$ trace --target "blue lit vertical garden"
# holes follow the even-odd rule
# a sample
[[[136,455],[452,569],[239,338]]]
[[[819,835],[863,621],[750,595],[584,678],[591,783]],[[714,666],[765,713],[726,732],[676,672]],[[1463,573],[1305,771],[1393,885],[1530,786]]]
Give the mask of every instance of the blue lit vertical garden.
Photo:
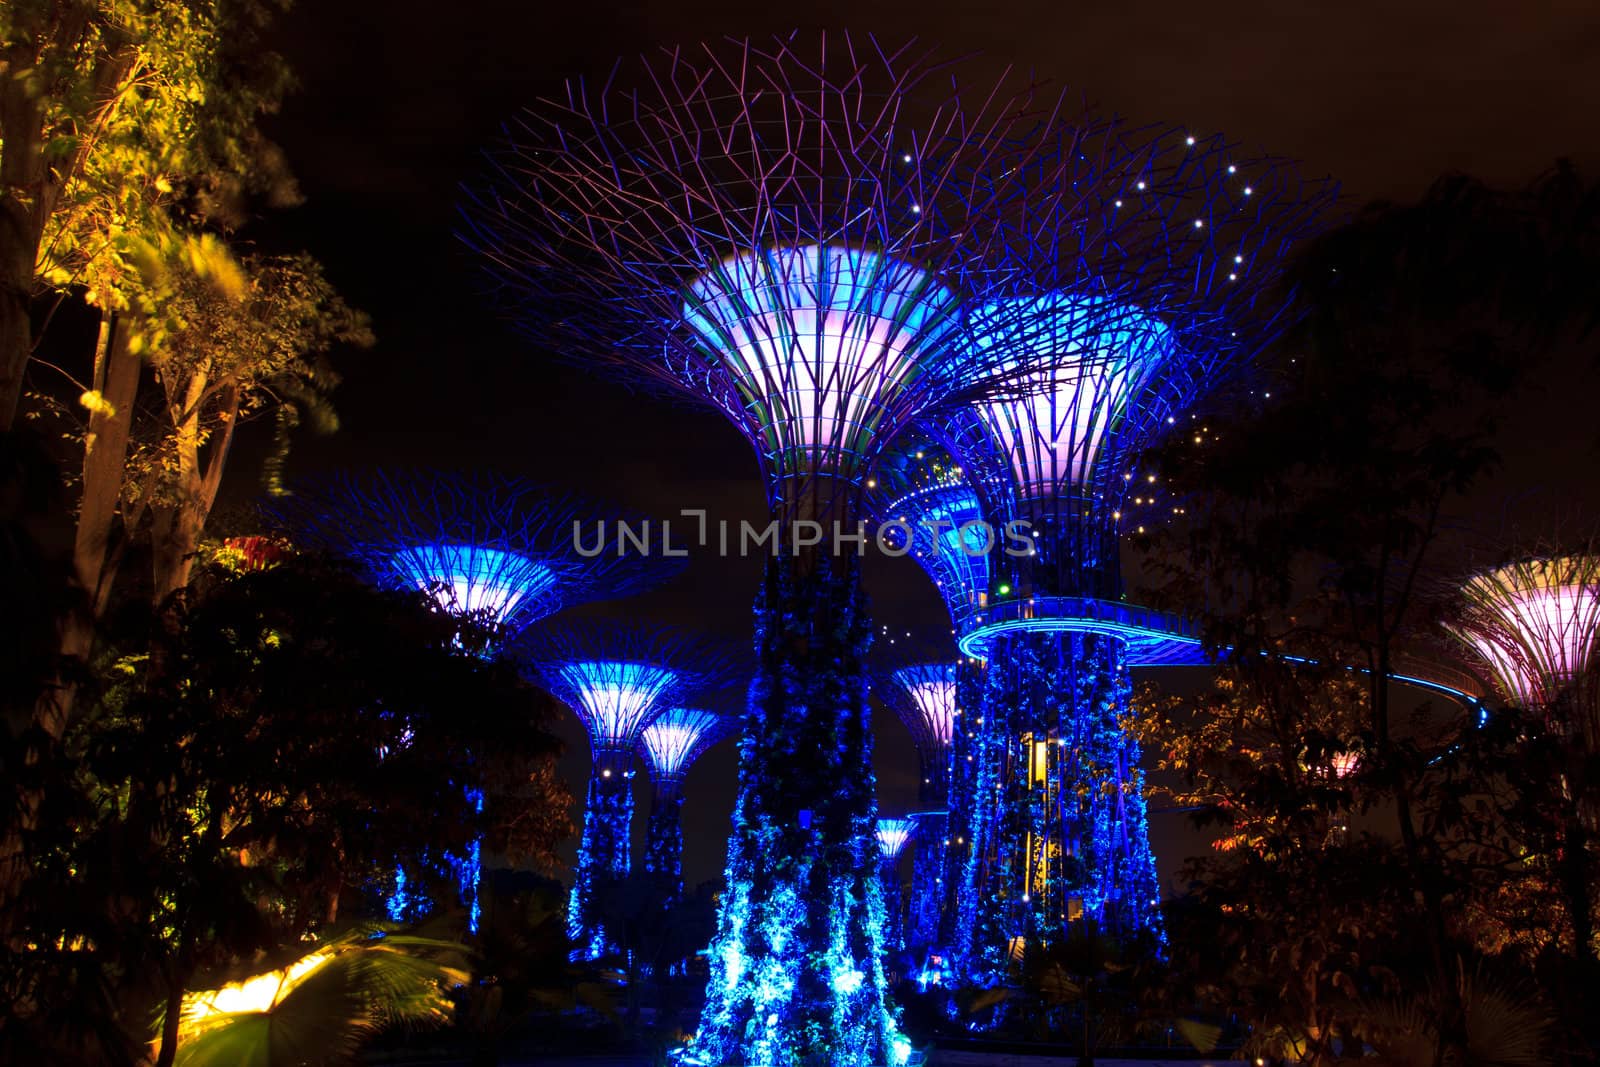
[[[550,625],[527,633],[518,641],[525,665],[533,679],[567,705],[584,724],[590,747],[590,770],[574,884],[569,895],[567,925],[575,959],[596,960],[626,951],[615,930],[611,897],[624,885],[632,869],[631,827],[634,810],[634,758],[643,732],[678,700],[698,690],[726,684],[733,661],[718,643],[689,632],[653,625],[591,622]]]
[[[1198,396],[1225,385],[1282,323],[1285,300],[1277,285],[1283,253],[1314,227],[1333,190],[1324,182],[1304,182],[1281,162],[1242,158],[1221,139],[1110,123],[1095,128],[1053,128],[1012,179],[1026,186],[1042,167],[1070,188],[1070,208],[1039,212],[1019,203],[1010,231],[1018,255],[1034,266],[1004,298],[974,301],[967,310],[971,344],[1034,352],[1033,390],[983,401],[934,423],[932,431],[966,470],[1006,483],[983,501],[993,523],[1025,523],[1032,544],[1028,553],[1004,554],[957,637],[962,653],[985,661],[976,711],[957,727],[952,832],[970,843],[960,862],[950,944],[959,981],[982,986],[1006,982],[1029,951],[1059,943],[1078,922],[1155,952],[1164,944],[1160,888],[1150,847],[1139,749],[1130,731],[1130,668],[1195,657],[1194,643],[1178,639],[1176,621],[1124,602],[1120,540],[1176,512],[1154,473],[1141,466],[1142,453],[1183,420]]]
[[[909,1055],[885,991],[866,662],[872,633],[855,554],[833,550],[831,524],[856,534],[867,468],[885,444],[921,414],[1007,388],[1025,373],[1011,352],[960,343],[962,300],[996,285],[1011,258],[1001,227],[988,223],[1003,198],[985,173],[1016,130],[1052,108],[1019,79],[963,97],[933,56],[840,37],[721,42],[625,65],[602,92],[574,83],[568,96],[530,111],[494,158],[495,177],[469,210],[469,235],[518,315],[542,337],[557,336],[570,359],[619,371],[722,411],[752,442],[783,537],[767,562],[755,613],[756,671],[745,712],[737,798],[705,1008],[688,1059],[707,1064],[894,1063]]]
[[[730,719],[703,708],[673,707],[658,715],[640,734],[640,747],[654,788],[646,832],[645,871],[652,879],[654,896],[661,907],[669,908],[682,894],[682,874],[684,778],[691,765],[733,727]]]

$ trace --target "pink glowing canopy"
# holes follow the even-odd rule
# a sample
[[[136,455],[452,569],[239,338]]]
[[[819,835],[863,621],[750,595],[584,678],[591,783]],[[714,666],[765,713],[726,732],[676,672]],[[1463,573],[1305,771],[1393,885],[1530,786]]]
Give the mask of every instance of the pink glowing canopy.
[[[956,699],[955,666],[948,664],[928,664],[906,667],[894,672],[893,679],[904,691],[919,721],[915,723],[908,723],[921,741],[941,746],[949,745],[953,734]]]
[[[1131,402],[1147,385],[1170,353],[1171,333],[1158,319],[1099,298],[1054,293],[1039,297],[998,301],[972,310],[970,323],[975,345],[1035,352],[1044,366],[1016,398],[991,401],[978,407],[979,415],[1011,465],[1019,498],[1027,500],[1056,498],[1090,482],[1103,449]]]
[[[1527,561],[1474,577],[1463,590],[1469,609],[1452,629],[1485,661],[1503,694],[1523,707],[1540,707],[1554,702],[1588,664],[1593,655],[1600,626],[1600,558],[1573,556]]]
[[[880,423],[896,409],[895,400],[918,376],[920,365],[940,352],[959,324],[957,296],[926,272],[876,252],[815,244],[754,251],[727,259],[690,284],[683,317],[729,378],[735,394],[722,399],[731,416],[756,436],[772,464],[782,472],[830,466],[845,474],[857,473],[875,432],[899,430]]]

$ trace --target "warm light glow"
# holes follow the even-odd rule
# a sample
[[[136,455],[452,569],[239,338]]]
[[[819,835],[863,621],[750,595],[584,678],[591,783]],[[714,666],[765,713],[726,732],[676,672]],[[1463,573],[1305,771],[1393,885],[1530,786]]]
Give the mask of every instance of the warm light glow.
[[[658,780],[679,779],[699,754],[705,740],[714,733],[721,719],[713,712],[699,709],[673,708],[664,712],[650,723],[640,734],[640,745],[645,755],[653,777]]]
[[[1011,463],[1020,499],[1043,499],[1066,495],[1069,489],[1089,484],[1105,440],[1131,400],[1144,387],[1169,354],[1172,342],[1168,328],[1153,317],[1096,298],[1057,293],[1038,298],[1002,301],[975,309],[970,315],[976,345],[1028,351],[1056,365],[1033,376],[1028,384],[1039,391],[1019,399],[986,403],[977,409]]]
[[[877,821],[876,834],[881,856],[884,860],[892,861],[898,857],[914,832],[915,825],[913,820],[904,818],[881,818]]]
[[[282,969],[257,975],[237,983],[231,983],[218,989],[184,994],[179,1024],[188,1029],[215,1015],[269,1011],[314,971],[333,958],[334,952],[318,950]]]
[[[549,566],[518,554],[480,546],[437,544],[412,546],[393,555],[391,563],[409,583],[434,596],[442,608],[456,614],[483,615],[496,624],[505,623],[526,602],[536,601],[556,580]]]
[[[649,722],[660,700],[675,688],[679,680],[677,673],[665,667],[652,664],[616,661],[589,661],[563,664],[555,670],[575,711],[584,722],[595,751],[630,749],[643,726]]]
[[[957,297],[925,272],[874,252],[829,246],[811,245],[753,252],[726,260],[691,284],[684,309],[685,321],[721,360],[740,396],[724,401],[740,407],[729,412],[743,424],[754,418],[766,449],[793,464],[824,458],[848,470],[865,452],[891,401],[913,377],[925,353],[938,350],[957,323]]]
[[[939,664],[909,666],[894,672],[893,678],[905,691],[917,710],[929,737],[941,745],[948,745],[952,739],[956,706],[955,665]]]

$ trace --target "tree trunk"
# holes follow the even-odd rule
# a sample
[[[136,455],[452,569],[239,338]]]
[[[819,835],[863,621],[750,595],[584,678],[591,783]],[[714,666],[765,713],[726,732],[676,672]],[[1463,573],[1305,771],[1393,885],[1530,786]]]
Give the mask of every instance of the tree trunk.
[[[200,417],[209,401],[207,391],[211,383],[207,371],[195,372],[177,403],[169,403],[175,430],[174,444],[178,454],[178,476],[173,501],[154,510],[152,536],[153,601],[158,605],[188,584],[198,546],[218,490],[230,447],[239,408],[239,387],[230,381],[219,392],[221,424],[210,443],[202,468],[201,452],[204,440]]]
[[[42,116],[38,99],[29,84],[17,76],[19,72],[38,68],[41,25],[14,26],[13,42],[4,52],[4,74],[0,76],[0,433],[12,429],[21,392],[23,377],[33,347],[30,308],[36,263],[42,230],[36,207],[43,191]]]
[[[140,357],[129,351],[128,330],[108,312],[103,314],[92,385],[104,402],[90,413],[83,465],[83,492],[74,546],[74,563],[77,577],[90,596],[93,612],[97,617],[106,608],[116,569],[110,551],[123,494],[129,441],[141,367]]]

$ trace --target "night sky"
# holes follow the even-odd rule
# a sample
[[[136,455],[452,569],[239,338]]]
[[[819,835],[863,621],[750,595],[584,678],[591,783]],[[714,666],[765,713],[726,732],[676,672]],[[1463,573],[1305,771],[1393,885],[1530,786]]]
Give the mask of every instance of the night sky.
[[[241,235],[273,250],[304,248],[323,261],[348,300],[372,314],[379,346],[339,358],[346,382],[336,398],[344,428],[331,438],[299,440],[292,462],[295,473],[380,464],[482,465],[568,487],[661,515],[696,506],[733,521],[765,515],[752,451],[720,416],[649,399],[565,365],[507,329],[476,294],[476,266],[453,238],[458,186],[482,173],[477,158],[506,118],[573,75],[603,75],[615,57],[723,34],[770,33],[797,25],[770,6],[726,3],[415,3],[404,0],[302,0],[278,34],[302,87],[267,127],[298,173],[305,205],[254,224]],[[856,2],[804,4],[800,29],[841,28],[983,52],[982,69],[1012,64],[1134,120],[1186,123],[1200,135],[1220,131],[1246,148],[1299,158],[1309,174],[1337,176],[1352,206],[1373,198],[1413,198],[1441,173],[1458,169],[1498,183],[1521,183],[1565,156],[1591,174],[1600,169],[1600,17],[1592,3],[1392,2],[1199,4],[1170,0],[942,5]],[[1557,375],[1512,401],[1502,473],[1474,499],[1491,531],[1511,509],[1593,520],[1600,515],[1592,367],[1581,390]],[[701,559],[677,582],[621,609],[746,637],[760,561]],[[725,742],[700,761],[687,782],[685,877],[691,885],[720,872],[733,789],[733,748]],[[874,559],[867,579],[879,620],[899,627],[942,618],[942,609],[912,563]],[[915,801],[915,765],[907,733],[887,715],[878,728],[880,796],[886,814],[905,810]],[[1164,879],[1193,846],[1176,815],[1152,819]],[[588,760],[581,729],[568,720],[565,768],[579,799]],[[262,433],[246,438],[232,469],[234,494],[250,492]]]

